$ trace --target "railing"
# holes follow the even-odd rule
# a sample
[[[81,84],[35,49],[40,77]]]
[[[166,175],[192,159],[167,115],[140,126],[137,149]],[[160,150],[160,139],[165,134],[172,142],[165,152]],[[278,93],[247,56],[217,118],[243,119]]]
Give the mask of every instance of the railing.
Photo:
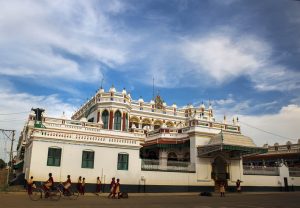
[[[289,173],[290,177],[300,177],[300,167],[289,167]]]
[[[158,160],[143,159],[141,169],[144,171],[157,171],[176,172],[195,172],[195,163],[176,161],[169,161],[165,164],[160,164],[160,161]]]
[[[262,175],[275,176],[279,176],[279,168],[277,167],[273,167],[257,166],[243,166],[243,171],[244,175]]]

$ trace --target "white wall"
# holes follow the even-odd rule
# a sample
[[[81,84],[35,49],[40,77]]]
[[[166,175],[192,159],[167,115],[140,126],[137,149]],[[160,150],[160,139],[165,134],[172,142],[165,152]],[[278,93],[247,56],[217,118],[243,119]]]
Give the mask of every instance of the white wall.
[[[112,148],[97,146],[89,146],[81,144],[66,144],[55,142],[33,141],[32,161],[30,169],[30,175],[34,176],[35,180],[40,181],[45,181],[48,177],[48,173],[52,173],[55,181],[65,181],[68,174],[71,175],[72,182],[76,182],[79,176],[85,177],[87,183],[95,183],[97,176],[102,177],[103,182],[109,183],[112,177],[120,178],[123,184],[131,184],[136,182],[135,178],[140,178],[141,162],[139,158],[139,149],[130,149]],[[61,167],[47,166],[48,147],[58,147],[62,148]],[[95,152],[94,169],[86,168],[81,168],[82,156],[82,150],[92,150]],[[117,170],[117,165],[118,153],[122,153],[121,152],[129,154],[129,165],[128,170]]]

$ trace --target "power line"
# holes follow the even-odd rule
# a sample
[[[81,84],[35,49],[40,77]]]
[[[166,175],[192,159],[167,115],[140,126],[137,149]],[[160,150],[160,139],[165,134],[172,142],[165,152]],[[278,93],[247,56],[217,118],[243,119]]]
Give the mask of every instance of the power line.
[[[279,137],[283,139],[289,140],[293,140],[297,141],[297,139],[292,139],[278,134],[270,132],[260,128],[254,126],[246,123],[244,122],[239,121],[239,123],[241,123],[247,126],[263,132],[274,136]]]
[[[8,115],[21,114],[29,113],[29,111],[24,111],[26,112],[22,112],[8,113],[0,113],[0,115]]]

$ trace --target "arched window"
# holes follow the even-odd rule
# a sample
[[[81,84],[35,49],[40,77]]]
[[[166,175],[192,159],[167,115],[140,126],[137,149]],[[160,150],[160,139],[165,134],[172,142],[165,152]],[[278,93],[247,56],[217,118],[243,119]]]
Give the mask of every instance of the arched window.
[[[114,117],[114,129],[117,130],[121,130],[121,112],[120,111],[116,111]]]
[[[104,110],[102,114],[102,118],[103,126],[104,129],[108,129],[109,114],[107,110]]]

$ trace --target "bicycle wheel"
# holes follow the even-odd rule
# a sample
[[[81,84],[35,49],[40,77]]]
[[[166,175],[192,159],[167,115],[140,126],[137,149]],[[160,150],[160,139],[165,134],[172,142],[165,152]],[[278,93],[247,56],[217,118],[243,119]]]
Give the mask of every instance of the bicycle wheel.
[[[50,192],[50,199],[53,200],[58,201],[61,197],[61,192],[57,189],[53,190]]]
[[[41,199],[42,197],[42,190],[38,189],[39,188],[36,188],[32,189],[32,194],[29,194],[29,198],[33,201],[37,201]]]
[[[75,200],[78,198],[79,194],[79,193],[76,189],[75,191],[73,190],[68,191],[70,192],[70,199]]]

